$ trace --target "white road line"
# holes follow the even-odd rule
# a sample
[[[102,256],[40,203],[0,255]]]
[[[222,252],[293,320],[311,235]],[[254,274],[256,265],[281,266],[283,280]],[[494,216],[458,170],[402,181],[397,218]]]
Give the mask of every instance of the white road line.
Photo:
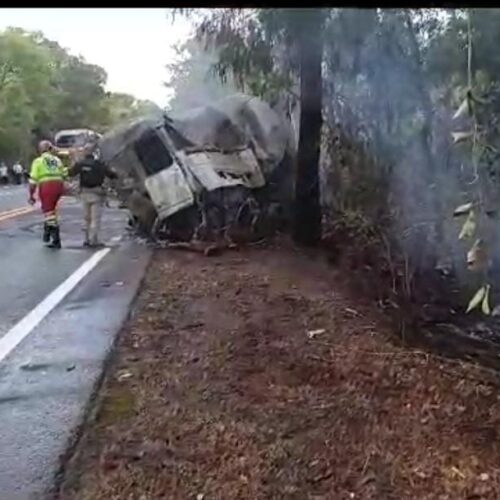
[[[104,248],[94,254],[86,261],[70,276],[54,290],[41,302],[0,339],[0,362],[4,360],[16,347],[19,343],[31,333],[38,325],[76,286],[86,275],[92,271],[103,258],[110,252],[111,248]]]

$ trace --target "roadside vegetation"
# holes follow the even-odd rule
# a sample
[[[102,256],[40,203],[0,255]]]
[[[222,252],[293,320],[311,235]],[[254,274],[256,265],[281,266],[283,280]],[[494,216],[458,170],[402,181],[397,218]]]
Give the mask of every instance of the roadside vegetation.
[[[37,140],[50,137],[60,129],[89,128],[103,133],[112,126],[132,118],[160,110],[153,102],[138,100],[127,94],[107,92],[105,88],[107,77],[104,69],[70,53],[40,32],[28,32],[18,28],[10,28],[0,33],[0,160],[9,163],[19,160],[26,164],[35,151]]]

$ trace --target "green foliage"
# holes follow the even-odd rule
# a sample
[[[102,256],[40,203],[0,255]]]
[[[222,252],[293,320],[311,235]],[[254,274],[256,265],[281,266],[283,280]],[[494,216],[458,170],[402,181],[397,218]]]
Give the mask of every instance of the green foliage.
[[[107,76],[103,68],[89,63],[82,58],[71,55],[56,43],[47,39],[39,32],[27,32],[18,28],[10,28],[0,33],[0,160],[11,162],[20,159],[27,161],[33,152],[33,146],[41,137],[49,137],[58,130],[68,128],[92,128],[101,132],[125,119],[130,119],[141,115],[161,112],[155,104],[145,101],[139,101],[128,95],[107,93],[105,87]]]
[[[462,102],[453,116],[455,120],[466,116],[470,118],[469,126],[471,130],[466,132],[452,132],[453,143],[456,144],[461,141],[467,141],[470,145],[471,162],[475,176],[472,183],[474,187],[470,195],[475,200],[455,209],[454,215],[467,215],[458,239],[466,239],[475,238],[475,242],[467,254],[467,263],[470,270],[480,273],[484,284],[471,299],[467,309],[467,314],[480,304],[483,314],[490,314],[489,297],[491,285],[486,283],[489,264],[489,257],[484,243],[486,239],[492,240],[491,234],[487,234],[487,224],[481,222],[488,219],[484,193],[485,182],[478,182],[486,177],[486,172],[484,159],[488,149],[486,138],[487,134],[480,130],[488,127],[481,118],[488,114],[482,110],[487,101],[477,96],[483,93],[490,87],[488,79],[485,73],[480,71],[473,73],[472,66],[472,50],[475,40],[472,21],[474,17],[469,11],[466,18],[467,37],[467,88],[459,89]]]
[[[54,109],[54,113],[58,120],[57,128],[71,128],[76,127],[80,124],[89,127],[99,123],[100,113],[106,112],[102,109],[105,93],[103,88],[107,77],[105,71],[98,66],[87,64],[83,59],[70,56],[61,63],[57,74],[56,87],[59,91],[59,98]]]
[[[24,152],[30,148],[31,130],[35,122],[35,118],[34,113],[30,105],[30,100],[18,76],[11,76],[4,84],[0,93],[0,151],[11,158],[16,157],[22,157]]]
[[[104,112],[107,112],[107,116],[102,121],[95,125],[95,130],[102,130],[119,123],[128,122],[137,118],[142,117],[158,116],[162,114],[162,109],[152,101],[142,100],[137,99],[128,94],[120,93],[107,93],[102,103]]]

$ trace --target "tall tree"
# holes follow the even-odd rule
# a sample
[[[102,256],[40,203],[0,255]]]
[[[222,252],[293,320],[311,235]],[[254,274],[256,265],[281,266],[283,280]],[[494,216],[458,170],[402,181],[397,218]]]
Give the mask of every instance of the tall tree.
[[[296,184],[295,189],[295,211],[294,238],[299,243],[307,245],[317,244],[321,240],[322,229],[319,176],[319,165],[321,138],[322,116],[322,63],[324,16],[320,9],[302,9],[300,13],[295,11],[289,27],[290,31],[297,33],[298,50],[300,59],[300,118]]]
[[[54,71],[51,62],[50,53],[45,47],[38,45],[30,34],[18,29],[7,29],[0,37],[0,114],[2,118],[1,131],[2,136],[0,140],[3,156],[9,159],[15,156],[24,155],[31,142],[31,133],[38,123],[46,123],[56,98],[56,93],[52,84],[54,76]]]
[[[66,128],[90,127],[99,121],[98,115],[102,110],[103,101],[105,96],[104,85],[108,76],[101,67],[87,63],[82,58],[70,56],[61,64],[57,77],[57,85],[60,95],[54,113],[58,119],[57,128]]]

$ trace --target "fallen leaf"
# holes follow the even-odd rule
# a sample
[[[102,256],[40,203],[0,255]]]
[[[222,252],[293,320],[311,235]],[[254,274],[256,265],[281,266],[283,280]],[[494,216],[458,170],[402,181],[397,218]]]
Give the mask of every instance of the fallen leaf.
[[[359,316],[359,313],[355,310],[347,307],[346,309],[345,307],[345,311],[351,314],[351,315],[358,316]]]
[[[453,466],[452,465],[451,470],[454,474],[462,479],[465,479],[466,477],[457,467]]]
[[[132,377],[133,375],[132,373],[128,371],[124,371],[118,375],[118,381],[121,381],[126,380]]]
[[[315,338],[315,337],[324,333],[325,333],[326,330],[324,329],[318,329],[316,330],[311,330],[307,332],[307,336],[311,339]]]

